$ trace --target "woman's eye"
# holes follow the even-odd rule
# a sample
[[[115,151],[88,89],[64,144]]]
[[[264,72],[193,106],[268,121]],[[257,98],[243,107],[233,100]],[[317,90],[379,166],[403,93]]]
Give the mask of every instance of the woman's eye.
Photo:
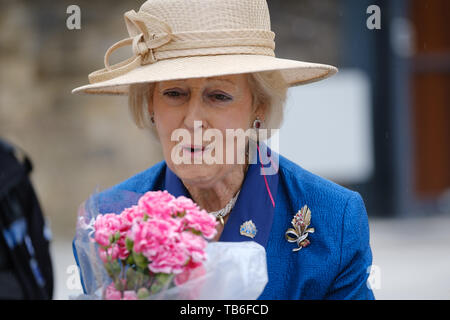
[[[165,92],[164,95],[171,97],[177,98],[178,97],[184,94],[181,93],[176,91],[167,91],[169,92]]]
[[[232,99],[227,96],[222,94],[215,94],[211,95],[211,96],[220,101],[227,101]]]

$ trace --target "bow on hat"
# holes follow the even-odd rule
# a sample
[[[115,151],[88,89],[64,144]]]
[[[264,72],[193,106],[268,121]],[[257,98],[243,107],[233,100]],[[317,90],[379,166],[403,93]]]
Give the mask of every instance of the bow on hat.
[[[170,26],[166,23],[160,20],[154,16],[144,12],[136,13],[133,9],[124,14],[125,21],[130,37],[122,40],[111,46],[107,51],[104,58],[105,69],[94,72],[89,75],[89,82],[94,83],[111,79],[128,72],[140,65],[157,62],[153,50],[166,44],[172,40],[172,31]],[[127,45],[131,45],[134,55],[130,58],[117,64],[110,66],[109,62],[109,58],[113,51]]]
[[[237,54],[254,54],[270,56],[275,56],[274,52],[275,44],[274,39],[275,35],[271,30],[251,29],[205,30],[201,30],[173,33],[171,27],[165,22],[150,14],[143,11],[136,12],[132,10],[124,14],[126,24],[130,37],[117,42],[107,50],[104,59],[105,68],[94,72],[89,75],[90,84],[112,79],[128,72],[142,65],[151,64],[160,60],[181,57],[204,55]],[[127,45],[132,45],[133,57],[112,66],[109,65],[109,58],[113,51]]]

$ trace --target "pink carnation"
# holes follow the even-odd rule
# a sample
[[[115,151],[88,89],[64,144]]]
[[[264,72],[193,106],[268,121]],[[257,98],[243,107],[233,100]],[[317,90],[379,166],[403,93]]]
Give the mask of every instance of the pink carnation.
[[[157,219],[149,219],[138,224],[134,224],[129,234],[129,238],[134,241],[134,245],[133,250],[138,253],[143,253],[146,257],[150,259],[157,254],[167,246],[168,246],[171,241],[179,236],[180,222],[174,219],[167,220]]]
[[[184,267],[189,258],[189,256],[183,248],[179,242],[172,242],[157,252],[153,257],[152,261],[149,265],[149,270],[155,273],[178,274],[184,272]]]
[[[128,232],[132,225],[130,221],[128,221],[124,215],[118,215],[110,213],[111,214],[99,215],[94,223],[95,233],[94,240],[104,248],[99,248],[100,258],[106,263],[108,256],[113,260],[118,259],[125,259],[128,257],[129,253],[126,247],[125,242]],[[115,239],[118,232],[119,234],[119,239]]]
[[[115,235],[118,230],[119,232],[123,228],[122,225],[123,221],[122,221],[121,217],[113,213],[106,214],[97,216],[94,224],[95,232],[95,241],[103,246],[108,246],[110,243],[110,237]]]
[[[183,217],[183,221],[188,229],[193,229],[201,232],[203,236],[207,239],[211,239],[215,236],[217,232],[216,228],[217,224],[216,218],[208,213],[204,210],[199,211],[197,210],[193,210]]]
[[[105,247],[110,245],[110,235],[112,234],[109,229],[103,228],[105,229],[98,229],[95,231],[95,235],[94,240],[100,245]]]
[[[112,213],[98,216],[94,224],[95,232],[95,240],[100,246],[99,251],[101,260],[105,262],[118,259],[125,261],[130,254],[126,247],[127,241],[132,241],[133,245],[132,249],[135,253],[142,254],[147,260],[148,268],[151,273],[175,274],[175,284],[179,285],[193,278],[201,275],[203,262],[207,260],[205,249],[207,245],[206,239],[212,239],[216,234],[216,227],[217,223],[215,218],[202,209],[190,199],[183,196],[176,198],[166,191],[151,191],[146,193],[139,199],[138,204],[125,209],[118,215]],[[105,295],[107,299],[121,299],[120,293],[111,284],[106,290]],[[136,299],[136,292],[125,290],[123,299]]]
[[[129,256],[130,252],[127,250],[126,245],[126,235],[121,235],[121,237],[115,245],[118,247],[118,251],[117,256],[118,258],[124,260]]]
[[[183,249],[190,256],[193,263],[203,263],[206,259],[206,254],[205,249],[207,245],[207,241],[201,237],[195,235],[190,232],[182,232],[180,239],[180,244]]]
[[[172,273],[177,274],[183,272],[186,268],[195,267],[206,259],[205,250],[207,243],[202,237],[187,231],[180,232],[180,220],[176,219],[167,220],[153,219],[148,220],[134,225],[130,233],[130,239],[134,241],[134,246],[133,250],[138,253],[142,253],[150,262],[149,267],[150,271],[157,273]],[[186,264],[191,260],[193,264]]]
[[[121,292],[115,288],[115,287],[114,283],[111,283],[106,289],[105,295],[105,299],[108,300],[121,300]]]
[[[125,291],[124,292],[122,301],[123,300],[136,300],[138,299],[137,296],[136,292],[133,290],[127,290]]]
[[[189,211],[196,211],[200,210],[200,209],[196,203],[195,203],[190,199],[186,197],[182,196],[180,196],[172,201],[170,205],[172,206],[174,211],[178,212]]]
[[[102,261],[106,263],[109,260],[115,260],[118,258],[119,254],[119,248],[116,246],[118,245],[113,245],[109,247],[105,249],[106,248],[99,248],[99,254]]]
[[[175,199],[171,194],[166,191],[151,191],[146,193],[139,199],[138,203],[138,207],[142,214],[146,214],[150,217],[157,217],[161,218],[166,219],[170,217],[172,213],[169,203]]]
[[[124,209],[120,215],[123,220],[124,224],[128,224],[130,229],[133,222],[137,221],[142,220],[143,216],[143,213],[136,204],[134,206]]]
[[[129,251],[126,249],[124,240],[113,244],[107,248],[99,248],[99,255],[103,262],[108,262],[108,260],[112,261],[118,259],[126,260],[129,255]]]
[[[116,288],[114,283],[112,283],[106,288],[105,295],[105,299],[108,300],[138,300],[137,295],[135,291],[133,290],[126,290],[123,292],[123,296],[122,298],[122,293],[118,290]]]
[[[185,272],[190,269],[196,268],[206,260],[206,254],[204,250],[206,248],[207,242],[202,237],[195,235],[190,232],[182,232],[177,239],[173,239],[163,247],[160,247],[158,252],[153,256],[152,261],[149,265],[149,269],[156,274],[157,272],[179,274]]]
[[[205,211],[200,209],[192,200],[183,196],[181,196],[172,201],[171,205],[176,212],[183,212],[187,213],[183,217],[184,229],[193,229],[202,233],[203,236],[207,239],[211,239],[215,236],[217,232],[216,228],[217,224],[216,218]]]

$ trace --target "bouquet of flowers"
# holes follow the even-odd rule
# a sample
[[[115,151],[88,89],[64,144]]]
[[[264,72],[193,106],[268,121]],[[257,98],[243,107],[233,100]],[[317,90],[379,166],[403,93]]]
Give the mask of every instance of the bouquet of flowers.
[[[151,299],[256,299],[262,291],[267,281],[267,274],[264,248],[254,242],[234,243],[208,243],[216,234],[216,218],[202,210],[190,199],[183,196],[176,198],[166,191],[150,191],[138,197],[137,203],[126,207],[119,213],[98,214],[98,204],[83,205],[80,213],[74,245],[78,253],[78,259],[84,282],[88,282],[85,292],[92,298],[122,300]],[[255,271],[255,265],[245,271],[246,264],[255,264],[259,271]],[[217,286],[222,281],[225,288],[217,291]],[[210,290],[218,292],[216,296],[212,295]],[[122,194],[119,199],[125,199]]]

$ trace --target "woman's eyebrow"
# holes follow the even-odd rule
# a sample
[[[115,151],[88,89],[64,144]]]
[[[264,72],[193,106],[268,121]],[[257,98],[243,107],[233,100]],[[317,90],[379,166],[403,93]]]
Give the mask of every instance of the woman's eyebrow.
[[[235,88],[237,87],[236,83],[228,79],[207,78],[206,78],[206,80],[208,80],[211,82],[225,82],[230,84]],[[188,80],[186,79],[179,79],[177,80],[173,80],[164,84],[165,85],[171,87],[171,86],[175,86],[179,83],[184,83]],[[157,86],[160,87],[160,85]]]

